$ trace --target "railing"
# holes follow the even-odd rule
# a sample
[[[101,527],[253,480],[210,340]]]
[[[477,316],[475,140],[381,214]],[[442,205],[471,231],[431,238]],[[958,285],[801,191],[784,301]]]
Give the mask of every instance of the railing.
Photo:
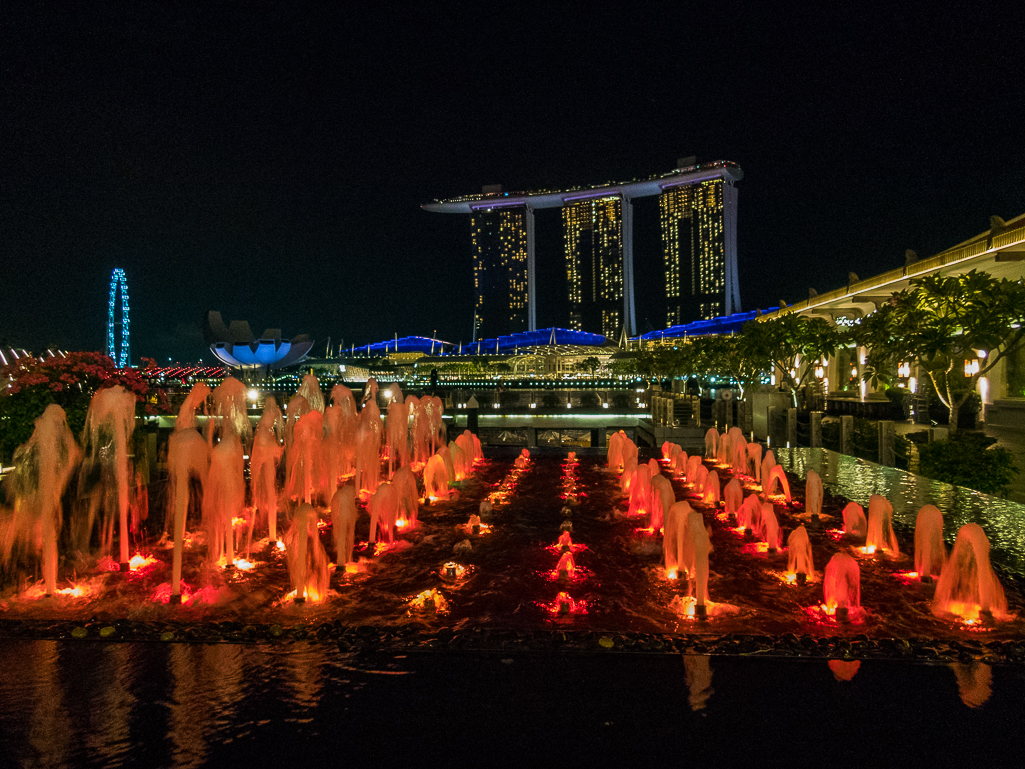
[[[1019,227],[993,236],[991,246],[985,237],[965,245],[881,274],[787,306],[784,311],[796,313],[849,296],[858,294],[895,283],[901,280],[915,278],[942,267],[984,254],[990,250],[1002,248],[1025,242],[1025,227]],[[770,315],[765,318],[770,319],[775,316]]]
[[[999,248],[1005,247],[1025,242],[1025,227],[1019,227],[1019,228],[1005,231],[993,237],[993,248]]]

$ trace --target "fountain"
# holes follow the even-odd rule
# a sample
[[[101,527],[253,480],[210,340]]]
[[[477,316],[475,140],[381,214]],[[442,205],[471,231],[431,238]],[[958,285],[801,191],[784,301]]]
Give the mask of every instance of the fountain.
[[[650,481],[651,475],[650,469],[646,463],[638,466],[633,473],[629,488],[629,501],[628,516],[634,516],[645,515],[650,512],[652,506]]]
[[[325,404],[323,394],[319,386],[319,381],[315,375],[311,373],[304,376],[296,394],[303,397],[311,410],[319,412],[323,415],[325,408]]]
[[[386,443],[388,451],[388,472],[389,476],[393,475],[395,468],[409,465],[409,404],[403,402],[400,390],[397,395],[393,393],[387,408],[386,433]]]
[[[827,564],[823,581],[824,607],[827,614],[834,615],[838,622],[847,622],[852,614],[860,611],[860,570],[856,561],[848,554],[841,552],[835,554]]]
[[[748,457],[747,464],[747,468],[745,472],[750,471],[749,474],[757,479],[760,475],[760,471],[762,460],[762,446],[758,443],[752,442],[747,444],[747,451]]]
[[[287,466],[286,495],[289,499],[296,500],[310,504],[314,501],[314,494],[323,495],[326,486],[327,469],[324,462],[323,449],[323,416],[319,411],[311,410],[299,417],[294,429],[292,445],[286,453]]]
[[[778,484],[787,504],[790,505],[792,501],[789,483],[784,470],[781,466],[773,465],[769,471],[768,482],[763,491],[763,496],[766,498],[773,496]]]
[[[780,549],[780,540],[779,527],[773,506],[770,502],[761,502],[761,514],[760,533],[762,538],[766,545],[769,554],[774,554]]]
[[[693,486],[697,484],[695,480],[698,473],[699,469],[703,467],[702,459],[700,455],[690,455],[687,461],[686,466],[685,477],[688,483]]]
[[[121,581],[100,573],[92,554],[49,550],[48,563],[68,563],[43,569],[48,592],[76,569],[100,589],[104,581],[117,585],[106,605],[60,597],[49,605],[70,608],[81,617],[123,611],[141,622],[168,622],[174,610],[146,603],[136,612],[129,597],[152,597],[155,583],[189,604],[204,590],[219,607],[181,613],[176,619],[231,619],[263,627],[283,620],[328,625],[409,624],[407,599],[418,592],[440,583],[457,621],[473,623],[479,595],[513,625],[530,621],[531,606],[550,611],[556,590],[574,591],[568,585],[586,584],[588,604],[599,608],[589,620],[574,619],[584,630],[596,629],[589,622],[607,623],[610,632],[669,622],[669,633],[680,628],[664,613],[668,597],[688,594],[687,614],[716,616],[719,633],[819,633],[824,626],[795,615],[795,593],[777,589],[783,558],[752,558],[750,554],[788,548],[787,577],[790,581],[818,581],[812,560],[812,543],[822,566],[836,550],[848,549],[835,532],[797,525],[795,509],[785,509],[777,498],[761,500],[756,485],[740,475],[751,467],[749,447],[732,431],[716,437],[718,455],[731,457],[732,470],[688,456],[674,444],[664,445],[654,473],[647,454],[638,457],[624,436],[616,441],[628,455],[631,506],[649,514],[643,524],[618,522],[613,512],[626,506],[616,492],[618,479],[595,465],[596,459],[584,451],[578,461],[542,454],[535,465],[522,454],[515,468],[501,456],[485,464],[481,478],[460,484],[456,502],[426,508],[420,521],[417,488],[422,473],[426,495],[445,500],[452,481],[470,470],[479,456],[479,444],[466,432],[446,445],[431,428],[438,449],[421,464],[414,461],[418,413],[426,416],[428,399],[404,398],[405,416],[390,409],[384,430],[389,441],[363,463],[366,477],[356,486],[356,442],[375,439],[373,428],[354,407],[347,417],[352,392],[336,388],[323,415],[309,405],[310,397],[293,398],[291,446],[279,469],[281,416],[270,398],[255,431],[251,453],[252,513],[245,506],[243,478],[245,443],[234,423],[232,386],[213,392],[210,420],[194,417],[203,399],[191,396],[192,419],[183,418],[169,445],[168,530],[175,542],[176,566],[154,566],[154,577],[136,573]],[[860,575],[839,557],[831,561],[830,582],[824,601],[841,620],[859,610]],[[556,557],[529,573],[544,580],[496,579],[497,565],[508,563],[517,539]],[[724,618],[722,606],[709,601],[709,588],[718,595],[757,589],[756,608],[735,621]],[[871,579],[879,607],[903,606],[886,591],[900,589],[885,569],[873,564]],[[290,598],[310,603],[330,595],[325,553],[330,552],[339,581],[330,586],[344,594],[323,609],[295,609]],[[691,495],[678,502],[667,466],[691,464]],[[720,522],[732,513],[765,543],[744,543]],[[686,575],[688,583],[667,581],[644,593],[645,582],[662,573],[651,561],[660,555],[669,580]],[[979,602],[977,614],[1003,616],[999,601],[961,597],[961,603]],[[942,537],[941,525],[932,526],[922,510],[918,530],[930,543]],[[807,515],[816,510],[817,478],[807,474]],[[485,531],[493,521],[501,524],[491,537],[465,539],[458,530]],[[247,517],[246,561],[255,552],[253,573],[243,563],[241,517]],[[870,622],[863,632],[877,635],[906,625]],[[281,543],[263,541],[263,515],[268,517],[268,532],[288,532]],[[555,524],[571,516],[587,546],[575,543],[568,520],[555,535]],[[778,492],[783,469],[770,469],[768,496]],[[6,544],[10,514],[0,510],[0,544]],[[868,529],[863,513],[860,528],[853,512],[844,516],[849,530]],[[707,492],[720,482],[724,513],[712,509],[721,495]],[[188,511],[191,500],[202,501],[202,527],[198,511]],[[594,553],[584,565],[574,563],[581,551]],[[376,490],[361,500],[359,492],[376,481]],[[537,533],[548,530],[557,540],[541,534],[545,548],[538,548]],[[534,582],[545,590],[543,595],[528,595]],[[396,389],[389,389],[391,405],[400,402]],[[25,591],[2,599],[17,604]],[[401,459],[401,444],[408,446],[409,462]],[[927,550],[917,544],[916,566]],[[287,478],[280,489],[274,479],[279,472]],[[638,608],[616,613],[629,600]],[[210,568],[234,562],[233,571]],[[461,580],[467,569],[475,569],[472,580]],[[392,604],[401,604],[402,617],[392,613]],[[414,624],[433,627],[434,617]],[[468,552],[469,562],[451,552]],[[917,632],[914,616],[905,624]],[[745,500],[745,482],[754,490]],[[644,539],[624,533],[644,531]],[[406,538],[408,527],[422,528]],[[551,590],[556,579],[568,583]],[[63,503],[73,512],[70,496]],[[360,517],[365,502],[369,516]]]
[[[762,504],[756,495],[752,494],[745,498],[738,512],[738,527],[744,530],[745,537],[752,537],[754,532],[761,529]]]
[[[893,557],[899,557],[900,553],[895,533],[892,526],[892,519],[893,509],[888,500],[878,494],[873,494],[870,498],[866,544],[863,552],[868,554],[883,552]]]
[[[737,427],[733,427],[728,431],[729,441],[729,463],[733,470],[736,476],[744,475],[748,475],[748,445],[741,430]]]
[[[950,557],[943,567],[937,583],[932,612],[938,616],[952,614],[960,617],[967,623],[973,623],[983,619],[1007,617],[1008,604],[1004,591],[992,568],[989,556],[990,548],[989,541],[980,525],[970,522],[960,528]]]
[[[561,554],[556,570],[558,580],[563,582],[571,580],[575,572],[576,566],[571,552],[565,552]]]
[[[761,461],[760,470],[760,478],[763,497],[768,495],[768,491],[770,484],[770,476],[772,469],[776,466],[775,457],[771,450],[766,452]]]
[[[173,540],[173,560],[169,599],[171,603],[181,603],[181,583],[186,524],[190,498],[189,487],[191,479],[196,479],[201,484],[205,484],[208,471],[210,450],[207,443],[197,431],[186,426],[180,429],[176,429],[170,437],[168,445],[168,459],[170,495],[168,508]]]
[[[254,529],[258,523],[266,519],[270,540],[277,540],[277,509],[278,505],[276,476],[283,449],[279,442],[281,431],[281,416],[273,397],[267,397],[263,413],[255,431],[250,464],[250,493],[253,511],[250,523],[247,545],[247,557],[248,557]]]
[[[607,453],[607,466],[617,472],[622,472],[624,468],[625,456],[624,450],[625,443],[628,439],[623,430],[619,430],[609,437]]]
[[[866,536],[867,532],[867,523],[862,506],[855,502],[850,502],[843,508],[842,515],[843,519],[844,533],[848,535],[861,538]]]
[[[726,486],[723,495],[725,510],[731,526],[736,526],[737,514],[743,502],[743,487],[738,478],[733,478]]]
[[[522,449],[519,456],[515,459],[514,465],[516,468],[521,469],[525,468],[528,464],[530,460],[530,453],[528,449]]]
[[[299,419],[304,415],[312,410],[309,405],[308,401],[301,394],[296,394],[289,401],[285,409],[285,441],[286,453],[291,450],[295,427]]]
[[[688,454],[680,447],[674,444],[674,451],[672,455],[671,468],[673,475],[678,477],[685,476],[688,462]]]
[[[720,497],[720,481],[718,473],[714,470],[708,472],[701,487],[702,491],[702,501],[704,504],[714,508],[719,505]]]
[[[431,501],[447,498],[449,492],[448,487],[448,474],[443,457],[435,453],[428,461],[423,476],[425,497]]]
[[[695,616],[700,619],[707,617],[708,590],[708,578],[709,574],[708,557],[712,549],[709,534],[705,526],[702,514],[692,510],[686,518],[686,526],[684,532],[677,532],[681,542],[678,546],[680,566],[687,571],[689,580],[689,595],[695,600]]]
[[[203,527],[207,534],[208,557],[211,563],[234,566],[235,558],[233,520],[242,514],[245,500],[244,463],[242,446],[234,433],[228,432],[210,453],[210,465],[204,489],[202,508]]]
[[[398,519],[399,503],[397,490],[391,482],[386,482],[381,484],[369,501],[370,520],[369,539],[370,544],[377,543],[378,531],[385,537],[388,544],[392,544],[394,540],[396,525]]]
[[[723,466],[727,466],[730,464],[732,455],[732,447],[728,433],[724,432],[719,437],[714,459],[716,465]]]
[[[355,484],[361,493],[373,494],[377,489],[379,483],[380,465],[380,421],[378,417],[376,430],[372,423],[362,417],[372,405],[368,404],[360,413],[361,417],[356,433],[355,442]]]
[[[457,442],[449,442],[448,449],[448,456],[451,461],[451,478],[453,482],[457,483],[465,480],[470,471],[469,466],[469,458]]]
[[[418,495],[416,479],[410,466],[404,464],[395,474],[392,481],[397,493],[399,507],[397,525],[404,529],[412,529],[417,526],[419,510]]]
[[[670,508],[676,501],[671,482],[660,473],[651,478],[651,514],[649,520],[649,527],[656,536],[663,527],[664,519]]]
[[[102,537],[105,542],[112,542],[112,531],[115,519],[119,524],[118,532],[121,572],[129,572],[129,477],[132,473],[129,461],[129,445],[135,426],[135,414],[136,396],[119,386],[98,390],[93,397],[87,414],[84,435],[86,439],[85,478],[91,474],[89,468],[96,468],[105,485],[110,484],[115,490],[114,495],[104,495],[105,499],[116,500],[116,510],[109,510],[105,504],[106,520],[101,523]]]
[[[814,569],[811,545],[806,528],[802,525],[792,531],[787,539],[788,562],[787,575],[792,577],[799,584],[803,585],[808,578],[814,577]]]
[[[808,470],[806,476],[805,507],[805,512],[809,515],[812,522],[816,522],[821,514],[823,495],[823,490],[821,478],[814,470]]]
[[[338,489],[331,501],[331,511],[332,531],[335,545],[337,569],[342,569],[353,561],[352,555],[355,543],[355,527],[357,518],[355,486],[350,483]]]
[[[564,551],[568,551],[572,549],[573,545],[572,539],[570,531],[561,531],[557,544],[560,550]]]
[[[621,492],[628,497],[630,490],[630,486],[633,480],[634,472],[638,466],[635,456],[628,456],[625,460],[624,468],[621,474],[619,483]]]
[[[224,380],[212,391],[211,400],[213,404],[214,430],[210,431],[211,438],[220,437],[230,432],[237,436],[243,445],[248,445],[252,439],[252,426],[248,417],[246,400],[247,392],[243,383],[233,377],[229,377]]]
[[[10,526],[0,539],[0,560],[5,563],[11,560],[13,550],[22,548],[29,549],[38,543],[46,595],[53,595],[57,590],[58,558],[57,538],[62,524],[61,498],[80,457],[80,452],[68,427],[64,410],[56,404],[50,404],[35,421],[35,428],[29,441],[17,450],[10,484],[16,501]]]
[[[197,412],[200,407],[205,405],[211,391],[208,386],[202,383],[198,383],[191,388],[179,411],[175,426],[176,430],[194,429],[198,427]]]
[[[709,475],[709,469],[703,464],[698,464],[695,469],[692,475],[688,474],[688,481],[692,487],[693,495],[700,497],[703,493],[705,482]]]
[[[681,543],[680,532],[685,530],[687,521],[692,509],[686,501],[680,501],[674,503],[666,514],[664,521],[664,535],[663,542],[664,566],[667,577],[676,578],[679,567]]]
[[[304,603],[308,598],[314,602],[321,601],[326,597],[329,577],[328,572],[328,559],[318,534],[316,511],[311,504],[304,503],[299,505],[293,517],[292,525],[286,534],[286,551],[289,573],[294,592],[294,603]]]
[[[704,458],[712,460],[716,459],[718,447],[719,435],[716,429],[713,427],[708,430],[705,434],[704,441],[705,450],[704,451]]]
[[[354,397],[349,387],[339,384],[331,389],[331,405],[325,409],[325,425],[324,448],[330,454],[327,458],[333,478],[353,472],[355,459],[355,435],[360,420],[356,409]]]
[[[946,558],[946,551],[943,539],[943,520],[942,513],[935,506],[926,504],[920,509],[916,518],[915,535],[915,570],[921,582],[926,583],[930,582],[941,574]]]

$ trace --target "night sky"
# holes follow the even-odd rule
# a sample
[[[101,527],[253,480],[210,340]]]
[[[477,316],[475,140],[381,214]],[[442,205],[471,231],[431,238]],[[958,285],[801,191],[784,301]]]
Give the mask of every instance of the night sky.
[[[940,6],[834,9],[822,3],[781,14],[772,3],[715,3],[715,10],[619,3],[467,3],[344,5],[340,4],[4,3],[0,28],[0,345],[96,350],[105,345],[107,291],[112,268],[125,269],[131,294],[132,356],[210,361],[200,326],[206,310],[295,334],[350,344],[418,333],[470,341],[473,299],[468,217],[425,213],[418,206],[433,199],[478,192],[484,183],[519,190],[625,180],[669,171],[682,156],[739,163],[738,252],[743,309],[763,308],[837,288],[852,270],[863,278],[902,265],[907,247],[927,256],[987,229],[991,213],[1008,218],[1025,212],[1025,57],[1018,18],[974,5],[944,17]],[[539,326],[567,324],[558,211],[539,213]],[[650,200],[637,205],[638,322],[642,332],[660,324],[644,298],[659,296],[657,206]]]

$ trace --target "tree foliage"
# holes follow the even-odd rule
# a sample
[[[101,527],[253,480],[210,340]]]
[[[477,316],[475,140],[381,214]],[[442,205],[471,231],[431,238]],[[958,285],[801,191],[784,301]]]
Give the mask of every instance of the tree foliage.
[[[748,389],[758,385],[769,372],[767,358],[758,351],[751,348],[745,335],[709,335],[694,338],[693,343],[700,368],[705,373],[722,377],[729,377],[736,381],[741,391],[741,398]]]
[[[863,377],[871,381],[889,383],[897,364],[917,360],[919,367],[929,378],[937,395],[950,410],[950,431],[956,431],[959,409],[984,375],[1009,353],[1025,344],[1025,282],[994,278],[986,272],[973,271],[955,276],[932,275],[914,280],[908,288],[892,296],[889,302],[867,317],[855,329],[855,339],[869,350]],[[969,376],[965,376],[965,361],[979,359],[979,350],[985,353],[978,370]]]
[[[643,375],[658,379],[688,378],[700,368],[696,350],[690,342],[682,341],[674,347],[658,345],[641,349],[637,354],[637,371]]]
[[[580,366],[585,370],[589,372],[592,377],[594,377],[596,371],[601,365],[600,359],[595,356],[590,356],[585,358],[580,362]]]
[[[786,313],[768,320],[748,322],[742,329],[740,343],[749,358],[752,367],[770,371],[775,369],[780,379],[780,385],[790,392],[793,403],[796,408],[798,391],[807,383],[821,359],[831,357],[840,345],[846,342],[848,334],[824,319],[790,313]]]

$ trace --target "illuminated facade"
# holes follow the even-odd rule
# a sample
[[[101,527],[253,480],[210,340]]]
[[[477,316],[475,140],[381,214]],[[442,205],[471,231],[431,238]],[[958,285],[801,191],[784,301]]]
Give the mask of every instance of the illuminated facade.
[[[619,195],[582,201],[565,206],[562,211],[569,306],[569,325],[571,329],[599,333],[613,339],[620,331],[623,324],[624,274],[622,211],[623,203]]]
[[[528,276],[528,220],[533,218],[524,205],[510,208],[479,209],[473,212],[471,220],[475,297],[473,340],[530,331]]]
[[[672,326],[698,319],[708,320],[740,311],[739,288],[736,276],[736,190],[728,179],[715,179],[692,185],[680,186],[666,190],[659,198],[666,302],[666,327]]]
[[[736,261],[736,191],[733,184],[744,177],[740,168],[727,160],[696,165],[692,160],[667,173],[629,182],[530,192],[503,192],[500,187],[484,189],[483,193],[423,204],[425,211],[471,215],[473,222],[476,291],[475,338],[503,333],[491,323],[513,324],[504,328],[522,330],[519,313],[526,304],[526,331],[536,331],[534,210],[563,208],[570,327],[615,337],[621,332],[633,337],[636,333],[633,255],[633,198],[661,196],[669,199],[663,205],[667,298],[672,300],[672,308],[665,314],[670,323],[737,312],[740,308]],[[523,219],[519,229],[502,223],[500,212],[507,212],[511,223],[517,215]],[[525,277],[520,268],[525,247]],[[485,227],[485,215],[497,218]],[[524,281],[527,287],[525,301],[521,292]]]

